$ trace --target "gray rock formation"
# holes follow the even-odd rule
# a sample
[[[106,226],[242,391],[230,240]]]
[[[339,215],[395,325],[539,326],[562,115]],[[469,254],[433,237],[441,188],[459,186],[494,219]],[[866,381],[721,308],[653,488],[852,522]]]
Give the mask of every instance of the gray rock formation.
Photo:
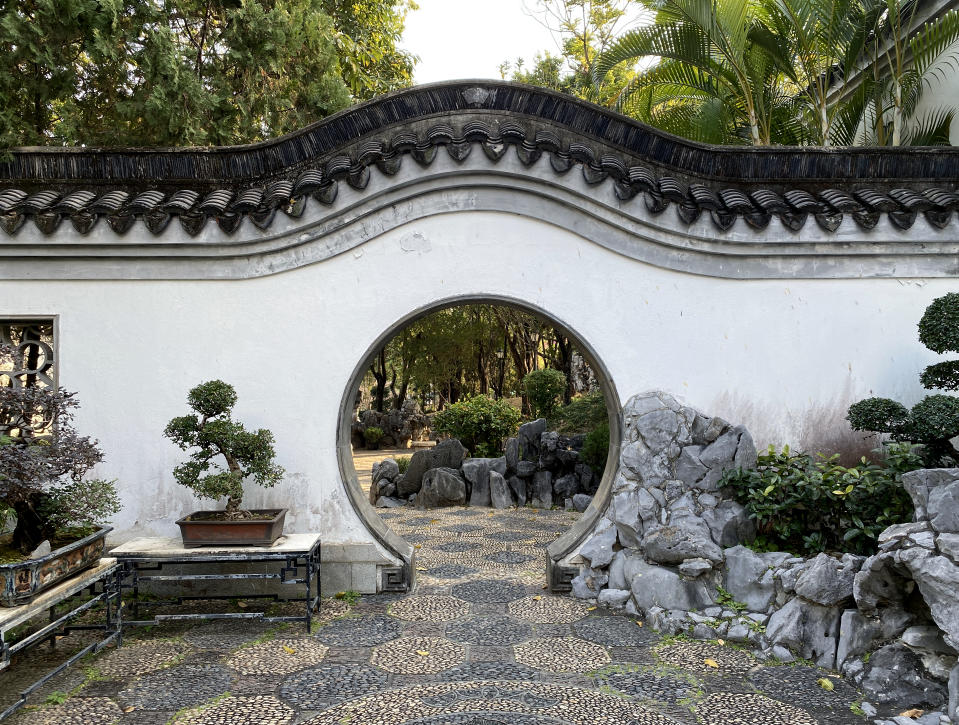
[[[490,479],[490,471],[488,459],[478,458],[467,458],[462,465],[462,474],[470,486],[469,506],[491,506]]]
[[[872,654],[865,668],[865,672],[861,686],[866,699],[870,702],[880,705],[892,705],[890,712],[899,710],[905,707],[917,707],[925,709],[934,709],[945,703],[947,696],[947,688],[931,679],[925,670],[919,657],[903,644],[895,643],[884,646]]]
[[[449,439],[441,442],[433,448],[421,450],[413,454],[401,485],[396,486],[399,497],[406,497],[419,491],[426,473],[430,470],[440,468],[459,469],[468,452],[457,439]]]
[[[416,506],[423,508],[432,508],[448,506],[462,505],[466,503],[467,490],[465,481],[456,469],[445,467],[429,469],[423,477],[422,486],[416,497]]]
[[[531,490],[530,504],[535,508],[551,508],[553,503],[552,474],[548,471],[538,471],[534,474]]]
[[[809,601],[824,606],[834,606],[852,601],[854,579],[861,566],[864,558],[845,553],[840,560],[822,553],[805,565],[796,582],[795,593]]]
[[[513,506],[513,500],[509,486],[501,474],[497,471],[490,471],[489,476],[489,486],[491,498],[491,505],[498,509],[509,508]]]
[[[803,600],[797,597],[791,600],[783,607],[772,614],[766,628],[766,635],[772,643],[787,647],[803,658],[813,660],[822,667],[835,668],[841,613],[838,607],[823,607]]]

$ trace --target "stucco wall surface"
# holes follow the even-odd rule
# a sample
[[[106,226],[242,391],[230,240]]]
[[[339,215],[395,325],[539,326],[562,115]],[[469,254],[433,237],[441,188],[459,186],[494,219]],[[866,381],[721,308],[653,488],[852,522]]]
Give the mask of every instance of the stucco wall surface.
[[[174,535],[176,518],[204,504],[174,483],[171,470],[183,454],[160,434],[169,418],[186,413],[186,392],[198,382],[220,377],[234,385],[240,395],[235,414],[250,427],[269,427],[276,435],[278,458],[289,474],[275,490],[248,489],[248,506],[288,505],[287,531],[322,531],[330,544],[374,542],[348,500],[336,456],[338,412],[351,373],[375,339],[401,317],[442,300],[473,296],[509,298],[545,309],[590,344],[609,372],[623,400],[640,390],[672,390],[696,408],[749,424],[758,442],[791,442],[808,422],[809,410],[841,408],[870,393],[913,401],[922,395],[917,373],[935,357],[916,340],[915,325],[930,300],[956,288],[955,280],[724,280],[671,271],[628,258],[546,222],[508,213],[475,211],[440,214],[401,225],[321,263],[255,279],[228,281],[0,281],[0,316],[55,315],[59,316],[60,383],[80,394],[79,429],[98,438],[107,456],[96,474],[118,479],[125,509],[114,519],[116,541],[139,535]]]

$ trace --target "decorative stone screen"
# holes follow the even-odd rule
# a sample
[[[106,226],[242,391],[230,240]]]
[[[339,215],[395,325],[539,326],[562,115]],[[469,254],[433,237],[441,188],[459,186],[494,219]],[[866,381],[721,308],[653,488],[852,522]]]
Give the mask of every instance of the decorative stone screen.
[[[57,370],[56,347],[54,336],[55,327],[54,320],[50,318],[26,319],[0,319],[0,343],[12,347],[12,355],[0,354],[0,385],[4,386],[21,387],[44,386],[57,387]]]

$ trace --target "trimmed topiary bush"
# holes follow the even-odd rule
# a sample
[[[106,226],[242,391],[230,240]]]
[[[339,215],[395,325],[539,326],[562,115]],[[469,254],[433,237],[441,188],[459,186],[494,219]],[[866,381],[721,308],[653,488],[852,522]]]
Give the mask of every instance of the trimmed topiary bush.
[[[908,441],[921,445],[921,454],[927,467],[946,467],[959,464],[959,453],[950,441],[959,434],[959,398],[940,394],[927,396],[910,410],[898,402],[885,398],[870,398],[856,403],[849,408],[847,419],[855,430],[879,432],[889,434],[895,441]],[[950,293],[933,301],[926,309],[918,325],[920,342],[935,353],[959,352],[959,293]],[[959,390],[959,360],[950,360],[928,366],[920,375],[920,380],[925,388]]]
[[[521,419],[520,412],[504,400],[495,400],[486,395],[478,395],[451,405],[436,414],[433,419],[433,431],[459,439],[474,457],[484,457],[502,454],[503,440],[515,434]]]
[[[558,370],[548,368],[532,371],[523,377],[522,382],[534,418],[550,418],[559,404],[567,384],[566,376]]]
[[[909,444],[895,444],[887,447],[882,463],[870,463],[864,458],[854,467],[840,466],[837,454],[829,457],[794,453],[786,446],[778,453],[772,446],[759,456],[756,468],[731,470],[725,473],[719,486],[729,487],[757,524],[757,548],[813,554],[823,551],[836,551],[869,554],[875,552],[877,535],[889,526],[910,521],[914,512],[911,499],[900,483],[902,473],[920,468],[924,463]]]
[[[196,386],[188,393],[188,403],[194,414],[175,418],[169,422],[163,433],[184,451],[192,451],[188,461],[175,467],[174,476],[177,482],[191,489],[199,498],[218,499],[227,497],[225,516],[229,520],[247,518],[248,514],[240,509],[243,495],[242,481],[251,476],[255,483],[264,487],[272,487],[281,480],[285,473],[284,469],[275,463],[274,436],[269,430],[259,429],[254,432],[247,431],[243,425],[231,418],[232,409],[238,398],[233,386],[219,380],[213,380]],[[215,461],[220,456],[226,464],[226,469]]]

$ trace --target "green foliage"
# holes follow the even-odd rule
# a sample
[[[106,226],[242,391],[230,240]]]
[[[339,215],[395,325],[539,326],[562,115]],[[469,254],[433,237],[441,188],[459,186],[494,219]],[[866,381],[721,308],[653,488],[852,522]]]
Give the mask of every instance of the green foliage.
[[[535,418],[550,418],[558,405],[566,388],[567,379],[563,373],[554,369],[546,368],[539,370],[534,370],[525,375],[522,381],[525,392]]]
[[[609,451],[610,431],[608,422],[604,422],[586,435],[580,455],[583,462],[590,466],[597,477],[602,476],[604,471]]]
[[[772,446],[759,456],[756,468],[730,470],[724,476],[719,485],[731,488],[737,500],[745,506],[766,546],[781,550],[810,554],[825,551],[845,551],[868,554],[874,551],[878,534],[888,526],[909,521],[913,512],[912,501],[900,483],[901,473],[922,467],[922,461],[910,445],[890,445],[882,464],[870,463],[863,457],[859,465],[847,468],[838,464],[838,455],[814,457],[804,453],[792,453],[787,445],[778,453]]]
[[[435,414],[433,422],[434,431],[459,439],[472,455],[479,457],[500,454],[504,439],[515,434],[521,419],[520,412],[504,400],[495,400],[486,395],[478,395],[458,402]]]
[[[951,439],[959,435],[959,398],[939,394],[927,396],[909,410],[899,403],[885,398],[870,398],[856,403],[849,407],[847,418],[855,430],[873,431],[888,434],[896,441],[909,441],[921,445],[925,464],[929,467],[949,466],[959,464],[959,453],[951,443]],[[959,293],[950,293],[934,300],[926,309],[919,323],[919,340],[935,353],[959,352]],[[951,390],[959,390],[959,359],[929,365],[919,377],[924,387]]]
[[[93,479],[81,481],[68,480],[49,489],[48,495],[39,508],[40,515],[60,532],[71,530],[82,536],[96,531],[98,524],[109,521],[111,517],[120,511],[121,507],[116,488],[116,480]]]
[[[414,57],[397,47],[411,2],[404,0],[181,0],[177,2],[136,2],[121,0],[14,0],[0,17],[0,46],[5,62],[0,70],[0,148],[16,145],[203,145],[253,142],[292,131],[347,106],[353,98],[362,99],[412,83]]]
[[[565,434],[587,433],[605,424],[608,426],[608,413],[605,398],[602,392],[597,390],[574,397],[569,403],[556,409],[549,422],[550,429]]]
[[[353,606],[360,600],[362,595],[358,591],[352,590],[347,590],[345,591],[337,592],[333,598],[345,601],[349,606]]]
[[[744,603],[735,600],[732,594],[720,586],[717,589],[716,604],[724,608],[732,609],[737,612],[742,612],[747,610],[748,606]]]
[[[367,448],[372,449],[376,449],[385,434],[383,428],[376,426],[370,426],[362,431]]]
[[[285,473],[284,469],[275,463],[274,437],[269,430],[261,429],[251,432],[230,417],[237,398],[235,391],[230,385],[218,379],[197,386],[189,392],[188,402],[195,414],[175,418],[169,422],[163,433],[184,451],[192,451],[188,461],[175,467],[174,476],[177,482],[193,490],[199,497],[213,499],[228,497],[227,514],[235,517],[242,501],[244,479],[251,477],[260,486],[271,487],[281,480]],[[213,460],[221,455],[227,465],[225,469]]]
[[[411,456],[401,456],[396,458],[395,458],[400,474],[405,474],[410,464],[411,460]]]

